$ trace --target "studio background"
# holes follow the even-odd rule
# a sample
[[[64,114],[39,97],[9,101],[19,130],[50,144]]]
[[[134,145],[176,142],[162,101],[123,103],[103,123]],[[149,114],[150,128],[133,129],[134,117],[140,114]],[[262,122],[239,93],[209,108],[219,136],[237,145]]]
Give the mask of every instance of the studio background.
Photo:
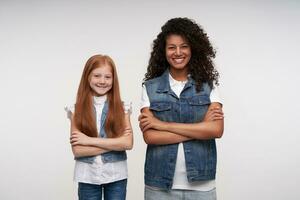
[[[193,19],[205,29],[217,51],[215,64],[220,73],[220,91],[224,103],[225,121],[225,129],[223,137],[217,140],[218,154],[217,193],[219,200],[280,200],[284,199],[295,200],[299,199],[300,166],[299,127],[300,111],[299,84],[300,4],[297,0],[281,1],[202,1],[197,0],[183,1],[176,0],[160,1],[99,1],[59,0],[45,1],[0,0],[0,89],[1,93],[0,164],[0,200],[39,200],[66,200],[77,199],[77,185],[72,182],[74,162],[69,142],[69,122],[63,107],[75,103],[76,94],[84,64],[89,57],[95,54],[108,54],[113,58],[117,66],[123,100],[133,102],[133,113],[131,117],[134,133],[134,147],[128,154],[129,177],[127,199],[132,200],[143,200],[143,169],[146,147],[138,127],[138,120],[142,81],[150,54],[152,42],[160,31],[160,27],[169,19],[175,17],[187,17]]]

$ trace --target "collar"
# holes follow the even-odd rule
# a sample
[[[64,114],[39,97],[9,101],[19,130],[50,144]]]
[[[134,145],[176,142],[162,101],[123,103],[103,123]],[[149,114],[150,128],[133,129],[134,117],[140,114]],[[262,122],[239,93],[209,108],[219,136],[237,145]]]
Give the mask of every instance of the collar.
[[[104,96],[93,96],[93,101],[94,105],[103,105],[105,102],[107,98],[107,95],[102,95]]]
[[[188,79],[184,81],[179,81],[173,78],[171,74],[169,72],[169,82],[172,89],[173,86],[180,85],[185,85],[188,81]]]
[[[195,82],[191,77],[189,73],[187,81],[178,81],[173,78],[170,74],[168,69],[166,69],[164,73],[160,76],[160,84],[157,89],[157,92],[170,92],[171,90],[171,89],[170,85],[177,84],[179,83],[177,82],[185,82],[185,88],[192,87],[190,86],[195,85]]]

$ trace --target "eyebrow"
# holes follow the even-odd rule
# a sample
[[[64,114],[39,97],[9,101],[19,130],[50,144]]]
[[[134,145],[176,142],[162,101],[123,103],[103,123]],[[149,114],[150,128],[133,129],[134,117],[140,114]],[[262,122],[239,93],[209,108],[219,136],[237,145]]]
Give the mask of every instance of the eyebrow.
[[[109,74],[107,73],[103,73],[105,74],[101,73],[94,72],[91,74],[96,75],[106,75],[104,76],[108,75],[112,76],[114,74],[110,73]]]
[[[174,44],[170,43],[172,44],[166,44],[166,46],[176,46],[178,45]],[[179,46],[185,45],[189,45],[189,44],[185,42],[186,43],[179,44]]]

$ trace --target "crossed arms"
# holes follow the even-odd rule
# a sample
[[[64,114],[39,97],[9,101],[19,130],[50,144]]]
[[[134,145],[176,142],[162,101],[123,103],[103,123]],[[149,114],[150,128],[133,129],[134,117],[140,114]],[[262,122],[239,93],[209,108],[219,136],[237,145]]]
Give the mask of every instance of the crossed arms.
[[[143,133],[144,141],[148,144],[154,144],[158,145],[171,144],[178,143],[194,139],[203,139],[201,140],[209,139],[218,138],[222,137],[224,124],[224,118],[221,104],[217,103],[211,103],[205,116],[203,122],[193,123],[181,123],[167,122],[161,121],[154,117],[152,113],[148,107],[143,108],[139,117],[139,122],[140,128]]]
[[[155,118],[148,107],[142,109],[139,118],[140,124],[140,128],[143,133],[144,141],[148,144],[154,144],[158,145],[178,143],[194,139],[210,139],[222,137],[224,124],[224,118],[221,104],[217,103],[211,103],[205,116],[203,122],[193,123],[183,123],[165,122]],[[123,133],[120,137],[114,138],[102,138],[90,137],[79,131],[75,125],[72,115],[71,120],[71,131],[70,142],[72,147],[72,151],[75,157],[93,156],[101,154],[112,150],[117,151],[128,150],[132,149],[133,143],[133,134],[129,114],[125,114],[125,128]]]
[[[132,129],[130,121],[130,117],[128,113],[126,113],[125,116],[125,128],[123,133],[120,137],[114,138],[108,138],[90,137],[79,131],[77,127],[75,125],[73,115],[71,118],[71,131],[70,141],[72,148],[73,155],[76,157],[93,156],[101,154],[110,151],[119,151],[128,150],[132,149],[133,143],[133,136]]]

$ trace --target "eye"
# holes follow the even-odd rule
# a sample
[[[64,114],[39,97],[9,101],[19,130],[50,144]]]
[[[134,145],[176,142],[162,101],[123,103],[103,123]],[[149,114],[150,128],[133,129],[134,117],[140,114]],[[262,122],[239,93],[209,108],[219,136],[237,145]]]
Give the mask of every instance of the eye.
[[[168,46],[167,49],[170,50],[175,50],[175,46]]]
[[[189,45],[185,44],[186,45],[182,45],[181,48],[185,49],[189,48]]]
[[[105,78],[107,79],[111,79],[113,77],[110,75],[106,75]]]

